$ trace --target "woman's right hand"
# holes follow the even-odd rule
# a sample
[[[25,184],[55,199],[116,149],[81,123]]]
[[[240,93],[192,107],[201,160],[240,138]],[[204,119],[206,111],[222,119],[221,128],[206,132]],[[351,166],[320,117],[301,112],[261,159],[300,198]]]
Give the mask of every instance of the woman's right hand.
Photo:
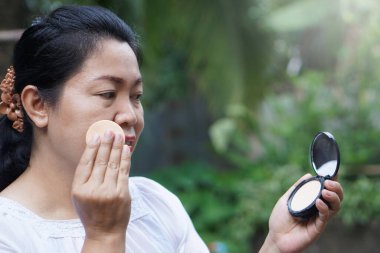
[[[77,167],[72,186],[72,199],[78,214],[84,226],[86,234],[86,238],[82,252],[90,252],[95,249],[100,252],[100,247],[105,247],[107,252],[125,252],[125,235],[131,212],[131,200],[128,183],[130,167],[130,160],[131,154],[127,145],[124,145],[124,137],[120,134],[115,135],[112,131],[106,131],[103,137],[95,136],[87,144],[84,152]]]

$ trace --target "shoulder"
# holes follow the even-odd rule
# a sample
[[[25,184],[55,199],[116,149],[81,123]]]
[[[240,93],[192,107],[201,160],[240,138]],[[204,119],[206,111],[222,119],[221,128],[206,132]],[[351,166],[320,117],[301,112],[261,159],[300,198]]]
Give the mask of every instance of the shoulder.
[[[130,179],[132,183],[136,186],[140,193],[145,194],[152,195],[168,195],[168,197],[172,197],[177,198],[176,196],[162,185],[159,183],[155,181],[145,177],[131,177]]]
[[[177,244],[176,252],[209,252],[205,244],[196,231],[190,218],[178,197],[172,193],[162,185],[150,179],[142,177],[131,177],[131,188],[135,188],[136,194],[132,193],[132,205],[134,199],[141,199],[144,204],[154,217],[157,217],[157,221],[162,227],[166,228],[168,233],[171,238],[176,238]]]
[[[31,218],[27,212],[26,214],[24,209],[16,203],[6,198],[0,197],[0,225],[1,229],[0,236],[0,252],[23,252],[27,246],[26,233],[26,222]]]
[[[157,207],[161,207],[163,212],[164,210],[168,211],[172,210],[174,212],[180,211],[182,213],[186,213],[186,212],[182,204],[176,195],[171,192],[163,186],[157,182],[147,178],[143,177],[130,177],[131,183],[132,198],[139,198],[143,199],[146,204],[153,207],[157,211]]]
[[[155,236],[160,235],[160,241],[167,240],[173,245],[179,245],[182,240],[186,235],[186,232],[191,223],[190,219],[185,209],[178,198],[172,193],[160,184],[150,179],[143,177],[130,177],[129,186],[132,199],[132,208],[129,228],[131,232],[135,228],[138,230],[144,227],[150,231],[144,231],[147,233],[151,233]]]
[[[130,188],[132,200],[132,214],[131,219],[133,220],[135,216],[133,212],[137,213],[141,215],[144,213],[148,214],[158,223],[163,227],[167,228],[169,233],[181,234],[181,232],[184,232],[191,222],[189,217],[179,198],[172,193],[162,185],[150,179],[143,177],[130,177]]]

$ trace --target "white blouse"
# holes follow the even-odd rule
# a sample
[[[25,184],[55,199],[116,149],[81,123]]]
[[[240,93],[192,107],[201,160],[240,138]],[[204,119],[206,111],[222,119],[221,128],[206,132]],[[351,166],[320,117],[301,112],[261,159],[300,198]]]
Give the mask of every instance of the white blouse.
[[[200,238],[183,206],[177,197],[162,186],[151,180],[141,177],[130,177],[130,191],[132,199],[131,214],[126,237],[126,252],[131,253],[145,252],[150,253],[184,253],[188,252],[195,253],[209,252],[205,244]],[[69,220],[46,220],[27,209],[18,203],[0,196],[0,252],[45,253],[73,253],[80,252],[84,242],[85,234],[84,227],[79,219]]]

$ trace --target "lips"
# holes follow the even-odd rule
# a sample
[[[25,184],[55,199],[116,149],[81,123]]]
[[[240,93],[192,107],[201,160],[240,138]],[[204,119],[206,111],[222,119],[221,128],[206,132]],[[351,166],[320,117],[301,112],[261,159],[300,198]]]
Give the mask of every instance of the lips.
[[[133,152],[135,141],[136,143],[136,137],[134,136],[125,136],[125,145],[128,145],[130,149],[130,152]]]

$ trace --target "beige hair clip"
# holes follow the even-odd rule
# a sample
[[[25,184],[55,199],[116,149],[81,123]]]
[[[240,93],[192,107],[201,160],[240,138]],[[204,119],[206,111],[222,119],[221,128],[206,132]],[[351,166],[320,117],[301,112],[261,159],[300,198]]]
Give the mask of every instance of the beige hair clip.
[[[7,73],[0,86],[1,92],[0,115],[7,115],[7,118],[13,122],[12,127],[19,132],[23,132],[23,115],[21,102],[20,95],[14,93],[15,73],[13,66],[10,66],[7,71]]]

